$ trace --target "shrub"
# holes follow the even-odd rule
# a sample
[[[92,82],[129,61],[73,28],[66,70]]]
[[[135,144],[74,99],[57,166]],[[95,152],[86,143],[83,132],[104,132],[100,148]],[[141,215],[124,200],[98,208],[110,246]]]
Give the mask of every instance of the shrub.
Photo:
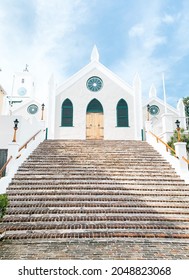
[[[189,153],[189,135],[187,135],[183,133],[184,131],[185,130],[181,128],[180,133],[181,142],[186,142],[186,145],[187,153]],[[178,135],[177,130],[175,130],[173,136],[171,136],[171,138],[169,142],[167,144],[174,149],[175,149],[174,143],[178,142]]]
[[[6,194],[1,194],[0,197],[0,218],[2,218],[6,211],[6,208],[8,204],[8,199]]]

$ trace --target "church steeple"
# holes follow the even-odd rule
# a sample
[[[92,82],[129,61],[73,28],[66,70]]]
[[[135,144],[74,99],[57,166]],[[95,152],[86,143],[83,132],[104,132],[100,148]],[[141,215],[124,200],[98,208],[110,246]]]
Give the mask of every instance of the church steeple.
[[[94,61],[99,61],[99,53],[97,49],[96,45],[94,45],[91,55],[91,62]]]

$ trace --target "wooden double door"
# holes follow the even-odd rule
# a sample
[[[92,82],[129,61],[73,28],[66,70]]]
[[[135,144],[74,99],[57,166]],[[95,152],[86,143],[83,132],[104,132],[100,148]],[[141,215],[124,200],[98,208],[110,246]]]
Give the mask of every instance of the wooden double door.
[[[91,140],[102,140],[104,137],[104,128],[103,117],[103,113],[101,112],[94,112],[96,113],[91,112],[89,113],[87,113],[86,120],[86,139]]]

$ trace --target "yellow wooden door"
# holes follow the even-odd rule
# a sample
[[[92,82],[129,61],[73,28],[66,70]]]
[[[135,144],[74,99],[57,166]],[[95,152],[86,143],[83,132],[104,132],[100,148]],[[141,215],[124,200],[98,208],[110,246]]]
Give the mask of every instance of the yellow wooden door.
[[[86,138],[90,140],[98,140],[103,139],[104,135],[103,117],[103,113],[87,113],[86,126]]]

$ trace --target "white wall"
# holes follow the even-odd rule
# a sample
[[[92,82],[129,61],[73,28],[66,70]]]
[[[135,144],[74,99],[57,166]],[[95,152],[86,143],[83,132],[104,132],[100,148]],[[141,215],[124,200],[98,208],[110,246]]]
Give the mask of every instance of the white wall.
[[[19,121],[17,133],[17,141],[20,145],[24,144],[27,140],[39,130],[40,130],[40,123],[35,120],[33,120],[33,123],[31,123],[22,117],[20,116],[0,116],[0,148],[3,149],[8,149],[8,145],[11,141],[12,142],[14,131],[13,126],[14,128],[14,120],[17,118]]]

